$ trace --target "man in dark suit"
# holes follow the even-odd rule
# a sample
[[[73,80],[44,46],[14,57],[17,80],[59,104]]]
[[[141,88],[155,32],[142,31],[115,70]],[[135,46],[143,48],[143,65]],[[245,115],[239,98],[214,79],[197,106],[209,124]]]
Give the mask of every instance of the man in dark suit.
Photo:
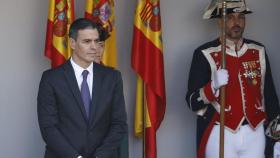
[[[87,19],[81,18],[72,23],[69,34],[71,47],[73,51],[71,58],[64,64],[56,68],[44,72],[40,84],[38,95],[38,116],[39,124],[43,139],[46,143],[46,147],[45,158],[113,158],[117,157],[116,149],[120,144],[123,137],[127,132],[126,114],[124,101],[122,80],[120,72],[93,62],[97,51],[100,46],[100,29],[96,24]]]

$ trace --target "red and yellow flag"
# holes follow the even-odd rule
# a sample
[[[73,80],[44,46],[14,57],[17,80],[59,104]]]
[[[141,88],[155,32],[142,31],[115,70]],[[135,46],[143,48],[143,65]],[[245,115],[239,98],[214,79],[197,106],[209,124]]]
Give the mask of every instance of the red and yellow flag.
[[[156,147],[156,132],[160,125],[164,117],[166,105],[165,83],[164,76],[164,65],[163,60],[162,39],[161,24],[160,9],[160,4],[159,0],[138,0],[135,16],[134,33],[132,51],[132,67],[138,76],[137,83],[136,99],[135,118],[135,136],[142,136],[143,132],[145,132],[145,154],[146,158],[157,158]],[[143,124],[146,130],[144,131],[143,130]],[[143,109],[145,109],[145,113],[143,115]]]
[[[73,0],[50,0],[49,3],[49,12],[48,16],[47,29],[45,45],[45,56],[47,56],[51,61],[51,63],[52,67],[56,67],[65,62],[71,55],[71,50],[68,35],[70,24],[73,22],[74,18],[74,5]]]
[[[110,37],[105,41],[105,45],[104,54],[102,59],[102,63],[108,66],[115,67],[117,67],[117,57],[116,38],[115,17],[115,8],[114,0],[86,0],[85,18],[93,20],[95,22],[102,24],[104,28],[105,28],[109,31],[110,35]]]

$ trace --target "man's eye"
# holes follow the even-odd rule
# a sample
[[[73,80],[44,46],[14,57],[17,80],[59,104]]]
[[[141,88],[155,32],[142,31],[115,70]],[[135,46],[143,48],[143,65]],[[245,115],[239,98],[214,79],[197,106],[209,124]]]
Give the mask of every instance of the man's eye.
[[[84,43],[90,43],[92,41],[88,40],[84,40]]]

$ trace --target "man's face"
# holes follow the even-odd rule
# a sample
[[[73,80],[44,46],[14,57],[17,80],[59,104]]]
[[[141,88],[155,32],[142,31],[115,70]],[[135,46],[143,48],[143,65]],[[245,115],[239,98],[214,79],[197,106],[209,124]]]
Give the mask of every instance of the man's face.
[[[71,42],[71,47],[73,50],[72,58],[77,64],[84,68],[87,68],[95,59],[98,53],[99,47],[100,47],[99,34],[97,30],[98,29],[86,28],[88,29],[79,30],[77,35],[77,39],[76,40],[71,38],[70,40]]]
[[[238,40],[243,37],[242,36],[245,28],[245,14],[241,13],[231,13],[226,16],[226,32],[227,38],[229,38],[231,40]]]

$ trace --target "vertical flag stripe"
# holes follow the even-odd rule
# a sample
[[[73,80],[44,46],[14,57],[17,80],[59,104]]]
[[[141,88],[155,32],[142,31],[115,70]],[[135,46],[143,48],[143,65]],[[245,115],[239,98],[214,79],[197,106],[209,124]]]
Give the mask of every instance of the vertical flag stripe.
[[[135,136],[140,137],[144,136],[143,135],[143,129],[144,125],[143,118],[143,110],[145,109],[145,114],[148,114],[149,112],[147,105],[146,97],[144,97],[144,83],[140,76],[138,74],[137,79],[137,83],[136,90],[137,88],[136,95],[136,99],[135,116],[135,122],[134,126]],[[149,115],[145,115],[145,119],[146,123],[145,122],[145,127],[151,127],[151,120]],[[144,105],[145,107],[144,109],[143,107]]]
[[[164,70],[163,63],[163,55],[160,49],[153,44],[142,32],[142,31],[135,27],[134,30],[134,36],[132,50],[132,66],[133,68],[149,86],[153,88],[154,92],[159,96],[162,96],[162,99],[165,100]]]
[[[156,141],[156,130],[154,128],[150,127],[151,128],[146,128],[145,141],[146,141],[145,144],[146,153],[145,154],[146,158],[156,158],[157,156]]]

